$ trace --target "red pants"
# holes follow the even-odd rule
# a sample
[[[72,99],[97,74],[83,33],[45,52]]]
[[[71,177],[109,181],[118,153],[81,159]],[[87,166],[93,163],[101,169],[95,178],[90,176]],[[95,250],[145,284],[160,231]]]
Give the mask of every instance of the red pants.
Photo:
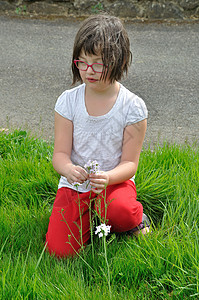
[[[80,193],[68,188],[62,188],[58,189],[49,223],[48,230],[46,236],[47,248],[50,253],[55,253],[55,255],[60,257],[65,256],[72,255],[81,248],[82,243],[85,244],[90,238],[90,221],[91,215],[95,210],[103,223],[106,217],[106,224],[111,226],[111,232],[125,232],[135,227],[142,222],[143,208],[140,202],[136,201],[136,189],[135,184],[129,180],[120,184],[109,186],[103,192],[98,195],[92,192]]]

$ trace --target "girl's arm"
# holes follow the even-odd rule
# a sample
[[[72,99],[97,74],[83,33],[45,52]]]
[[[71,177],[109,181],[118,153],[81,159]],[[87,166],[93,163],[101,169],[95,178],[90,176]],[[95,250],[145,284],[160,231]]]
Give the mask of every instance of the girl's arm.
[[[82,167],[73,165],[70,158],[71,156],[72,147],[73,133],[73,122],[63,117],[56,112],[55,113],[55,140],[54,144],[53,161],[52,159],[54,169],[61,175],[67,178],[68,182],[72,184],[73,182],[77,182],[82,183],[88,178],[88,174],[87,173]]]
[[[116,184],[123,182],[129,179],[134,176],[137,170],[140,155],[142,147],[147,126],[147,119],[139,122],[135,124],[127,126],[124,131],[122,153],[121,160],[118,166],[111,170],[106,172],[102,172],[102,173],[98,175],[94,174],[88,175],[94,192],[99,193],[104,189],[104,186]]]

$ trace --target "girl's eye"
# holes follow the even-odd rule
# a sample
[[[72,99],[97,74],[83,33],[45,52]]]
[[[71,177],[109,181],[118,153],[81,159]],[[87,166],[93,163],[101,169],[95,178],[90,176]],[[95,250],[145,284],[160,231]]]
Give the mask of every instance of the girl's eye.
[[[81,61],[80,60],[77,64],[79,68],[80,68],[84,70],[85,69],[86,71],[87,67],[87,64],[85,62]]]
[[[103,70],[103,64],[98,63],[94,63],[92,67],[94,71],[98,72],[102,72]]]

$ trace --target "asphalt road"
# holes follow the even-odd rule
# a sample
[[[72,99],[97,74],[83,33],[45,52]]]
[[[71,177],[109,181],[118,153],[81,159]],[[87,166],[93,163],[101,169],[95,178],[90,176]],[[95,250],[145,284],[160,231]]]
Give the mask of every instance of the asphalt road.
[[[126,25],[130,38],[133,55],[133,62],[127,78],[122,81],[125,86],[144,99],[149,111],[148,127],[145,144],[165,141],[183,143],[187,141],[191,143],[198,140],[199,134],[199,24],[195,23],[185,24],[132,23]],[[23,19],[17,19],[0,16],[0,128],[17,127],[24,129],[30,129],[48,139],[53,139],[54,105],[58,96],[66,89],[71,88],[71,81],[70,62],[74,37],[80,25],[79,21],[53,20],[55,21]]]

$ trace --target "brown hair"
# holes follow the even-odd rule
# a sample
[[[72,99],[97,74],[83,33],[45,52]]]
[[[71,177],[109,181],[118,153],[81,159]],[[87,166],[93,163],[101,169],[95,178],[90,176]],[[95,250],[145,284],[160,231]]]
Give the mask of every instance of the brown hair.
[[[105,15],[95,15],[91,16],[85,20],[77,33],[74,43],[72,63],[73,80],[73,84],[81,80],[78,68],[74,64],[74,59],[79,59],[81,51],[84,51],[86,55],[90,54],[97,55],[101,54],[104,66],[108,66],[108,68],[104,67],[101,78],[101,80],[106,80],[107,75],[110,69],[109,78],[111,84],[116,80],[120,80],[122,78],[123,74],[128,72],[128,68],[131,63],[132,58],[132,54],[130,50],[130,44],[128,36],[126,31],[121,22],[119,18],[113,16]]]

